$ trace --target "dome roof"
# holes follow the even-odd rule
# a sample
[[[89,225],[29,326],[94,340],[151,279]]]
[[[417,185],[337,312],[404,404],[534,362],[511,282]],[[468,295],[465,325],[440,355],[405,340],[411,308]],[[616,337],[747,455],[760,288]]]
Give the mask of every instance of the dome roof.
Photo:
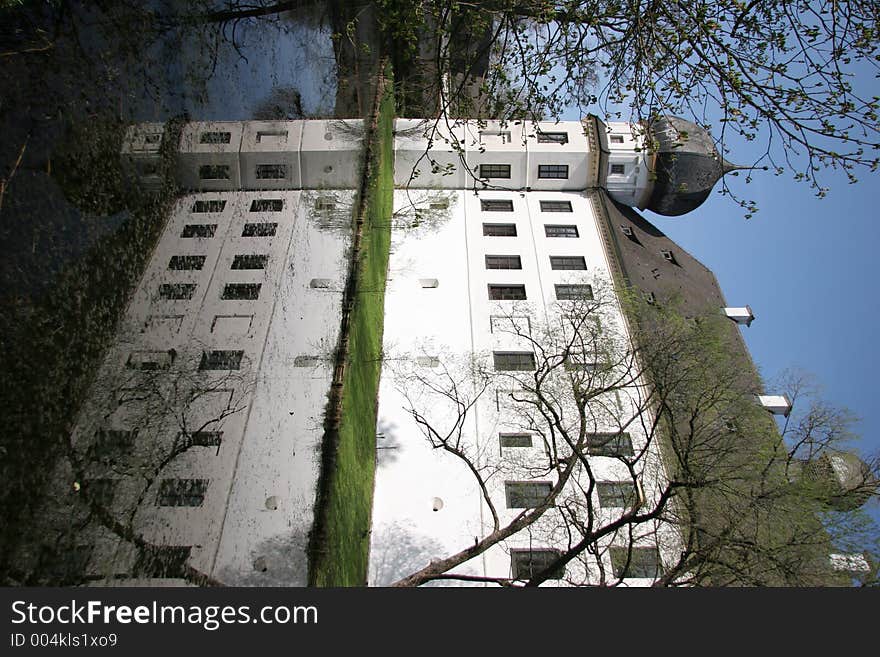
[[[654,145],[654,171],[655,179],[653,191],[646,207],[659,214],[669,216],[682,215],[696,208],[706,200],[715,184],[724,174],[736,167],[725,161],[718,152],[711,136],[705,129],[692,122],[676,117],[662,117],[650,123],[650,130]]]

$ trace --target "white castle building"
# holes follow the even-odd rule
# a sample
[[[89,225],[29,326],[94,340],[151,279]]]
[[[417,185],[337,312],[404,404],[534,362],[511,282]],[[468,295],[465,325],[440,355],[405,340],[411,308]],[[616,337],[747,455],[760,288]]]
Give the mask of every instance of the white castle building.
[[[176,143],[176,181],[189,191],[177,201],[73,434],[71,459],[57,478],[71,499],[86,487],[115,517],[83,527],[72,551],[89,580],[181,584],[181,568],[199,580],[230,585],[306,585],[306,545],[313,518],[325,405],[330,385],[350,243],[350,220],[364,135],[361,121],[309,121],[188,123]],[[613,345],[628,343],[627,322],[613,294],[615,280],[625,280],[648,296],[677,290],[695,313],[714,306],[744,326],[755,318],[749,307],[728,307],[711,272],[626,205],[676,216],[699,206],[728,167],[702,129],[673,118],[650,126],[657,149],[644,149],[645,129],[589,117],[581,122],[459,122],[443,124],[398,118],[395,125],[395,213],[385,306],[385,355],[378,406],[377,466],[372,525],[370,584],[384,585],[474,543],[493,529],[490,499],[502,526],[542,499],[555,483],[555,473],[535,474],[546,453],[543,437],[528,431],[516,406],[518,378],[535,369],[534,340],[567,326],[571,307],[594,301]],[[633,498],[650,502],[664,483],[661,458],[636,421],[644,407],[644,381],[636,376],[615,395],[614,412],[593,418],[588,431],[611,441],[589,453],[596,488],[591,497],[600,514],[618,514]],[[410,411],[415,393],[407,382],[440,382],[476,357],[500,373],[464,417],[459,435],[487,490],[459,458],[432,447]],[[570,564],[549,583],[621,578],[632,584],[651,583],[678,539],[673,528],[649,522],[633,537],[610,536],[599,552]],[[521,578],[550,561],[565,541],[551,512],[541,523],[510,536],[453,572],[475,577]],[[158,186],[165,125],[144,123],[129,130],[122,154],[144,186]],[[560,371],[592,372],[602,365],[587,354]],[[781,395],[761,399],[770,411],[787,413],[791,404]],[[455,414],[424,397],[439,426]]]

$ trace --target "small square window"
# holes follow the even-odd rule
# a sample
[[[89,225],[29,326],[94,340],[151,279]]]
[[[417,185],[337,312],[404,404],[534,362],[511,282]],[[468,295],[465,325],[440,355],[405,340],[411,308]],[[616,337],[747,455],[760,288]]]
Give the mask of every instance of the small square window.
[[[531,578],[545,570],[558,560],[561,555],[560,550],[550,549],[511,549],[511,575],[513,579],[527,580]],[[554,570],[550,575],[548,579],[563,579],[565,570],[564,566]]]
[[[625,432],[617,433],[594,433],[587,436],[588,443],[587,447],[589,455],[594,456],[619,457],[630,457],[634,456],[634,450],[631,438],[629,434]]]
[[[499,436],[500,446],[503,448],[529,448],[533,446],[532,435],[527,433],[500,433]]]
[[[524,285],[488,285],[489,300],[526,300],[526,291]]]
[[[276,233],[278,223],[245,223],[242,233],[242,237],[263,237],[274,236]]]
[[[538,132],[537,137],[538,143],[547,143],[568,144],[568,132]]]
[[[243,356],[243,350],[215,350],[203,352],[199,368],[199,370],[239,370]]]
[[[530,352],[493,352],[493,357],[494,369],[498,371],[533,371],[536,369],[534,353]]]
[[[201,270],[203,267],[206,260],[206,256],[200,255],[189,255],[179,256],[172,256],[169,262],[168,268],[171,270]]]
[[[192,209],[192,213],[215,213],[222,212],[226,205],[226,200],[198,200],[194,202]]]
[[[189,224],[185,226],[181,235],[182,238],[210,238],[214,237],[217,228],[217,224]]]
[[[287,178],[287,164],[256,164],[255,174],[257,179],[283,179]]]
[[[236,270],[248,270],[265,269],[268,261],[268,255],[258,254],[254,255],[236,255],[231,266],[231,269]]]
[[[609,549],[614,576],[618,578],[642,578],[655,579],[662,574],[662,570],[659,552],[656,547],[635,547],[629,548],[625,547],[611,546]]]
[[[288,131],[284,130],[279,130],[275,131],[258,131],[256,135],[256,143],[260,143],[283,144],[287,142],[288,136]]]
[[[569,174],[569,169],[568,165],[552,165],[538,165],[538,179],[567,179]]]
[[[551,268],[553,270],[586,270],[587,268],[584,256],[550,256]]]
[[[177,507],[183,506],[196,507],[203,505],[209,483],[208,479],[178,479],[169,478],[161,479],[157,499],[157,505]]]
[[[511,165],[507,164],[481,164],[479,167],[479,177],[489,179],[493,178],[506,179],[511,179]]]
[[[664,258],[665,259],[673,264],[677,264],[677,261],[673,252],[669,250],[661,250],[661,253]]]
[[[554,201],[542,200],[540,203],[540,212],[572,212],[572,206],[570,201]]]
[[[624,142],[624,137],[621,135],[617,134],[613,134],[611,135],[610,136],[610,143],[615,144],[623,144]]]
[[[592,287],[587,284],[555,284],[556,300],[576,301],[581,300],[593,300],[593,294]]]
[[[159,298],[169,300],[187,300],[191,299],[197,286],[196,284],[182,283],[176,283],[172,284],[161,284],[159,290]]]
[[[192,447],[220,447],[222,439],[222,431],[195,431],[193,432],[179,432],[174,446],[178,449],[186,449]]]
[[[128,430],[100,429],[95,433],[95,437],[92,449],[96,460],[106,463],[112,463],[131,453],[134,446],[138,431],[137,429]]]
[[[203,165],[199,167],[199,178],[203,180],[230,180],[230,165]]]
[[[261,287],[261,283],[227,283],[221,294],[221,300],[255,300],[259,298]]]
[[[552,490],[552,482],[541,482],[527,481],[525,482],[505,482],[505,492],[507,508],[533,508],[542,505]]]
[[[481,199],[480,203],[481,205],[481,211],[488,212],[513,212],[513,200],[508,200],[486,199]]]
[[[331,198],[316,198],[314,205],[314,209],[317,211],[333,211],[336,207],[336,203],[335,199]]]
[[[625,165],[621,164],[611,164],[610,169],[610,173],[614,175],[623,175],[625,172]]]
[[[551,238],[576,238],[580,236],[576,225],[545,225],[545,236]]]
[[[231,132],[221,131],[213,131],[211,132],[203,132],[200,136],[200,144],[228,144],[231,140]]]
[[[495,269],[518,270],[522,269],[521,257],[517,255],[485,255],[485,266],[487,270]]]
[[[515,224],[503,224],[483,223],[483,235],[485,236],[502,237],[500,236],[517,237],[517,229]]]
[[[283,199],[254,199],[251,204],[250,208],[250,212],[281,212],[284,204]]]
[[[602,481],[595,484],[600,506],[604,508],[630,508],[637,502],[637,493],[635,487],[632,482],[621,482],[617,481],[613,482]]]

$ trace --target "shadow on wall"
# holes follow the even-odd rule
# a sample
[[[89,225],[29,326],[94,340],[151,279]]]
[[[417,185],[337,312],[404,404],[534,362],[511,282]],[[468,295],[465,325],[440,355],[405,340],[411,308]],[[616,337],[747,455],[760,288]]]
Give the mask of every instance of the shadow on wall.
[[[306,550],[308,542],[307,532],[301,530],[296,530],[290,533],[278,535],[260,543],[250,556],[250,564],[243,570],[228,568],[221,569],[215,577],[226,586],[245,586],[264,587],[268,586],[303,587],[307,586],[307,571],[308,563]]]

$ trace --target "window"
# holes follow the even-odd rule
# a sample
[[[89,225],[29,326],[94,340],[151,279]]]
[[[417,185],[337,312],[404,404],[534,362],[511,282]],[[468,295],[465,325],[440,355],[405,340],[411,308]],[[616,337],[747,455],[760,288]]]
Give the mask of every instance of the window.
[[[285,179],[287,176],[287,164],[257,164],[255,172],[257,179]]]
[[[552,549],[511,549],[511,574],[513,579],[529,579],[543,571],[556,561],[561,555],[560,551]],[[563,566],[551,572],[549,579],[563,579],[565,570]]]
[[[170,300],[186,300],[191,299],[197,286],[196,284],[191,284],[178,283],[174,284],[161,284],[159,290],[159,298]]]
[[[261,283],[227,283],[221,294],[221,300],[254,300],[258,299],[261,288]]]
[[[315,278],[310,280],[310,287],[316,289],[331,289],[333,286],[333,280],[325,278]]]
[[[429,208],[433,210],[444,210],[449,208],[449,200],[446,198],[437,201],[433,201],[429,203]]]
[[[538,143],[547,143],[568,144],[568,132],[537,132],[537,139]]]
[[[242,237],[260,237],[275,236],[278,223],[246,223],[243,228]]]
[[[319,198],[315,200],[314,207],[315,211],[333,211],[336,207],[336,203],[334,199],[330,198]]]
[[[500,446],[503,448],[527,448],[532,447],[532,435],[527,433],[499,433]]]
[[[581,353],[569,353],[564,362],[564,366],[567,371],[595,371],[597,368],[597,364],[593,358]]]
[[[505,482],[505,491],[507,508],[533,508],[542,504],[550,493],[552,489],[552,482]]]
[[[236,270],[244,270],[265,269],[268,261],[268,255],[236,255],[231,266],[231,269]]]
[[[203,165],[199,167],[199,178],[203,180],[226,180],[230,179],[230,165]]]
[[[621,225],[620,227],[623,234],[629,238],[634,239],[635,236],[632,227],[625,225]]]
[[[176,449],[185,449],[191,447],[218,447],[221,445],[222,431],[195,431],[193,432],[179,432],[177,438],[175,445]]]
[[[507,179],[511,178],[511,165],[507,164],[481,164],[479,167],[479,178],[500,178]]]
[[[511,131],[495,130],[485,130],[480,132],[480,141],[484,143],[489,142],[487,143],[499,142],[502,144],[512,143],[511,135]]]
[[[511,223],[499,224],[487,223],[483,223],[483,236],[508,236],[517,237],[517,232],[516,225]]]
[[[83,483],[83,489],[89,502],[105,507],[111,506],[119,480],[108,478],[96,478],[94,479],[86,479]]]
[[[592,287],[587,284],[555,284],[556,300],[592,300],[593,296]]]
[[[173,349],[166,351],[138,351],[132,352],[126,362],[126,366],[132,369],[144,371],[164,370],[169,369],[174,359],[176,353]]]
[[[215,350],[203,352],[199,368],[199,370],[239,370],[243,356],[243,350]]]
[[[542,200],[540,203],[540,212],[572,212],[572,206],[570,201],[552,201]]]
[[[567,179],[569,169],[568,165],[538,165],[538,179]]]
[[[225,209],[226,201],[224,200],[196,200],[192,208],[192,213],[214,213],[221,212]]]
[[[168,478],[161,480],[157,500],[157,506],[170,506],[175,507],[184,506],[197,507],[203,504],[209,482],[205,479],[184,479]]]
[[[188,255],[186,256],[173,256],[169,262],[168,268],[172,270],[201,270],[203,267],[207,256],[195,255]]]
[[[580,236],[576,225],[545,225],[545,236],[549,238],[554,238],[558,237],[565,238],[576,238]]]
[[[636,490],[632,482],[609,482],[597,482],[596,489],[600,506],[604,508],[629,508],[633,506],[637,500],[637,495]]]
[[[623,175],[625,172],[625,165],[621,164],[611,164],[610,169],[610,174]]]
[[[216,132],[203,132],[200,136],[200,144],[228,144],[231,140],[231,132],[220,131]]]
[[[485,255],[485,265],[486,269],[514,269],[518,270],[522,269],[521,258],[517,255]]]
[[[495,370],[502,371],[534,371],[536,367],[534,355],[532,352],[493,352],[493,360]]]
[[[588,453],[592,456],[623,457],[630,457],[634,456],[634,451],[632,441],[630,435],[624,431],[619,433],[594,433],[588,435]]]
[[[217,225],[215,224],[210,225],[206,224],[189,224],[185,226],[181,235],[182,238],[210,238],[214,237],[216,231]]]
[[[283,199],[256,199],[252,201],[250,208],[250,212],[280,212],[283,208]]]
[[[513,200],[491,200],[481,199],[480,203],[481,205],[481,211],[488,212],[513,212]]]
[[[438,288],[439,286],[439,280],[435,278],[422,278],[424,279],[419,279],[419,283],[420,287],[429,289]]]
[[[439,358],[435,356],[419,356],[415,359],[417,365],[421,367],[434,368],[438,367],[440,363]]]
[[[287,142],[288,134],[287,130],[278,130],[276,131],[258,131],[256,137],[256,143],[263,143],[282,144]]]
[[[610,143],[615,144],[622,144],[624,141],[623,135],[613,134],[610,137]]]
[[[550,256],[551,268],[553,270],[586,270],[587,268],[584,257],[580,256]]]
[[[162,135],[158,134],[149,134],[144,136],[144,144],[159,144]]]
[[[665,259],[673,264],[678,264],[673,252],[669,250],[661,250],[661,253],[664,258]]]
[[[662,572],[658,548],[654,547],[625,547],[611,546],[609,549],[614,576],[620,578],[645,578],[656,579]]]
[[[525,285],[488,285],[489,300],[525,300],[526,296]]]
[[[99,460],[103,462],[114,462],[132,451],[137,434],[137,429],[129,430],[100,429],[96,432],[93,447],[94,456]]]

